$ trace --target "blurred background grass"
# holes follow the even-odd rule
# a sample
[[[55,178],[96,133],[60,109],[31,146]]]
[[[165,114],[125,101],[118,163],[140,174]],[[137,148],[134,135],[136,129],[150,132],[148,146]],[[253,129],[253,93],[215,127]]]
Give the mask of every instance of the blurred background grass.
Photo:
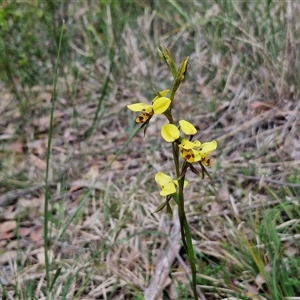
[[[188,75],[177,96],[175,114],[193,122],[198,128],[201,142],[217,138],[219,146],[214,158],[215,164],[211,172],[218,189],[217,196],[207,182],[191,176],[187,205],[198,259],[199,285],[207,299],[287,299],[300,295],[299,226],[300,163],[299,126],[299,42],[300,4],[296,1],[153,1],[2,1],[0,5],[0,90],[1,220],[5,223],[15,221],[15,227],[3,230],[0,247],[1,260],[5,267],[0,273],[3,299],[40,299],[46,295],[51,299],[143,299],[143,290],[149,283],[160,252],[166,247],[165,235],[169,234],[169,226],[163,225],[167,218],[164,214],[151,214],[161,202],[153,178],[155,171],[171,171],[170,150],[159,137],[159,129],[164,119],[158,118],[151,122],[145,142],[139,133],[124,150],[124,145],[135,129],[135,117],[125,108],[128,103],[150,101],[154,95],[153,89],[161,90],[171,87],[171,77],[157,54],[156,48],[162,43],[169,49],[178,64],[184,56],[190,56]],[[50,238],[55,259],[51,264],[54,280],[50,291],[44,281],[43,261],[38,254],[42,246],[39,240],[20,229],[29,228],[39,236],[43,223],[42,205],[46,150],[53,85],[56,75],[58,80],[54,117],[50,178],[51,182]],[[170,271],[170,280],[160,297],[167,299],[188,299],[190,292],[180,264],[177,260]],[[58,75],[54,73],[61,28],[65,25],[59,62]],[[91,189],[90,178],[97,180]]]

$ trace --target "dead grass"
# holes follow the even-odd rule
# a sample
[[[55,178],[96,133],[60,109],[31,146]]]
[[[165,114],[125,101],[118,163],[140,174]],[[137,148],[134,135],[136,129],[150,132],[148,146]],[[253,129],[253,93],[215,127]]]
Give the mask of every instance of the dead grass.
[[[1,113],[0,234],[0,294],[3,299],[118,299],[162,299],[163,291],[168,299],[188,299],[188,265],[180,250],[177,223],[164,213],[151,214],[162,201],[153,180],[156,171],[172,171],[170,147],[163,143],[158,132],[164,118],[152,119],[144,141],[142,132],[135,136],[126,148],[119,153],[135,128],[134,117],[125,108],[130,102],[146,102],[153,97],[153,88],[160,90],[170,86],[170,76],[155,52],[160,42],[169,47],[178,62],[185,56],[190,55],[189,74],[176,99],[175,114],[192,121],[200,129],[197,138],[204,141],[216,138],[219,146],[214,156],[214,167],[210,170],[218,189],[216,194],[207,179],[201,181],[188,173],[189,186],[186,197],[186,208],[192,229],[198,265],[199,286],[203,299],[281,299],[288,296],[299,296],[300,291],[281,287],[281,294],[273,294],[269,276],[277,267],[276,262],[283,258],[287,270],[299,275],[299,198],[300,192],[299,167],[300,161],[298,55],[297,50],[300,7],[297,2],[276,2],[267,7],[264,3],[224,1],[220,4],[190,2],[182,14],[177,9],[184,4],[170,2],[156,4],[154,13],[146,3],[132,2],[122,18],[117,19],[124,7],[114,2],[108,5],[69,3],[66,23],[69,60],[62,60],[58,86],[58,96],[55,108],[50,170],[51,190],[50,224],[52,275],[61,270],[50,294],[46,291],[43,246],[43,217],[45,160],[52,86],[22,84],[16,72],[13,87],[7,82],[1,84]],[[89,135],[99,105],[99,112],[93,134]],[[283,270],[274,280],[283,281]],[[25,108],[20,99],[30,99]],[[55,8],[62,13],[63,5]],[[103,89],[107,77],[108,87]]]

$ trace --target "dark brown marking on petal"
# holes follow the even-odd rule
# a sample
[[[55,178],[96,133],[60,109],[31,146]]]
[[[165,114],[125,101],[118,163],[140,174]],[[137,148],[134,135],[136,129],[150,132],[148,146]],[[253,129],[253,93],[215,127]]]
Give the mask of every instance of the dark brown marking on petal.
[[[212,160],[210,158],[206,157],[205,157],[201,159],[201,161],[204,165],[209,166],[212,164]]]
[[[141,124],[144,120],[144,117],[141,115],[137,117],[139,118],[138,119]]]
[[[152,116],[153,114],[145,112],[143,113],[136,118],[136,122],[139,123],[144,123],[148,121]]]

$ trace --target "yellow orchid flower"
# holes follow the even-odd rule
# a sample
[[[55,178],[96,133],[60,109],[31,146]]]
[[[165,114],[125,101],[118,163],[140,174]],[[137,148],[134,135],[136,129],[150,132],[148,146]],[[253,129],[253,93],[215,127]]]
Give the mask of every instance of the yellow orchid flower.
[[[161,134],[164,140],[168,142],[173,142],[177,141],[178,145],[180,149],[180,154],[187,162],[192,163],[201,161],[205,165],[209,166],[213,162],[207,156],[209,153],[217,148],[217,142],[214,140],[210,142],[204,143],[203,144],[198,140],[191,141],[187,139],[180,137],[180,131],[175,124],[166,124],[161,127]],[[184,120],[179,120],[179,128],[187,135],[193,135],[197,133],[197,129],[190,123]]]
[[[174,180],[169,176],[161,172],[159,172],[155,175],[155,179],[156,181],[159,185],[161,189],[160,195],[163,196],[171,195],[172,194],[176,192],[176,188],[178,185],[178,181],[176,180]],[[184,181],[184,188],[188,185],[188,181]]]
[[[211,152],[217,148],[217,143],[214,139],[213,141],[204,143],[202,144],[201,145],[199,149],[199,154],[201,157],[201,161],[204,165],[209,166],[212,164],[212,160],[206,156]]]
[[[159,92],[157,96],[152,100],[152,105],[150,105],[143,103],[136,103],[128,105],[127,104],[127,108],[135,112],[143,112],[134,120],[138,123],[144,123],[148,121],[154,114],[160,114],[164,113],[169,107],[171,102],[171,100],[167,97],[164,96],[170,91],[168,90],[164,90],[160,92]]]
[[[196,162],[200,161],[207,166],[211,165],[212,162],[210,158],[207,157],[208,154],[217,148],[217,143],[215,140],[201,144],[200,142],[196,140],[196,141],[192,142],[188,141],[184,141],[184,142],[179,144],[180,152],[181,156],[187,161],[190,163]],[[195,145],[195,147],[191,147],[191,143]]]

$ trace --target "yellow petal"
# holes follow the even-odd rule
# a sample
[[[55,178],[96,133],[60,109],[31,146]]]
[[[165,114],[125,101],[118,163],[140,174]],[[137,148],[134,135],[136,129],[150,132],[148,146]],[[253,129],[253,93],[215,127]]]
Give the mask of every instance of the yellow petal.
[[[197,162],[201,160],[202,158],[200,151],[199,151],[192,149],[193,154],[194,158],[193,162]]]
[[[172,181],[170,182],[165,186],[162,189],[160,193],[161,196],[166,196],[172,194],[176,192],[176,188],[173,182]]]
[[[194,144],[196,143],[190,141],[186,139],[181,139],[179,147],[181,148],[188,149],[192,149],[196,147],[197,147],[198,144]]]
[[[170,90],[162,90],[164,91],[160,91],[159,94],[162,96],[166,96]],[[152,101],[152,105],[154,102],[155,101],[159,98],[160,98],[160,96],[156,96]]]
[[[153,106],[142,103],[133,103],[135,104],[127,105],[127,108],[135,112],[143,111],[150,112],[152,111],[152,107]]]
[[[193,142],[195,146],[195,148],[199,148],[201,146],[201,142],[198,140],[194,140]]]
[[[164,186],[165,186],[171,182],[172,182],[172,178],[169,176],[161,172],[158,172],[155,176],[155,180],[161,187]]]
[[[209,153],[217,148],[217,143],[214,139],[213,141],[204,143],[202,144],[201,145],[199,150],[201,155],[205,155]]]
[[[165,112],[168,108],[171,102],[171,100],[169,98],[165,97],[161,97],[154,101],[154,102],[152,107],[154,111],[155,114],[161,114]]]
[[[161,127],[161,134],[165,141],[169,142],[173,142],[179,138],[180,137],[180,133],[177,127],[173,124],[166,124]]]
[[[188,183],[185,179],[184,184],[184,188],[187,188],[185,187],[189,184]],[[178,185],[178,180],[173,180],[173,182],[174,182],[177,187]]]
[[[179,122],[181,130],[187,135],[193,135],[197,133],[197,131],[195,127],[190,123],[184,120],[180,120]]]

